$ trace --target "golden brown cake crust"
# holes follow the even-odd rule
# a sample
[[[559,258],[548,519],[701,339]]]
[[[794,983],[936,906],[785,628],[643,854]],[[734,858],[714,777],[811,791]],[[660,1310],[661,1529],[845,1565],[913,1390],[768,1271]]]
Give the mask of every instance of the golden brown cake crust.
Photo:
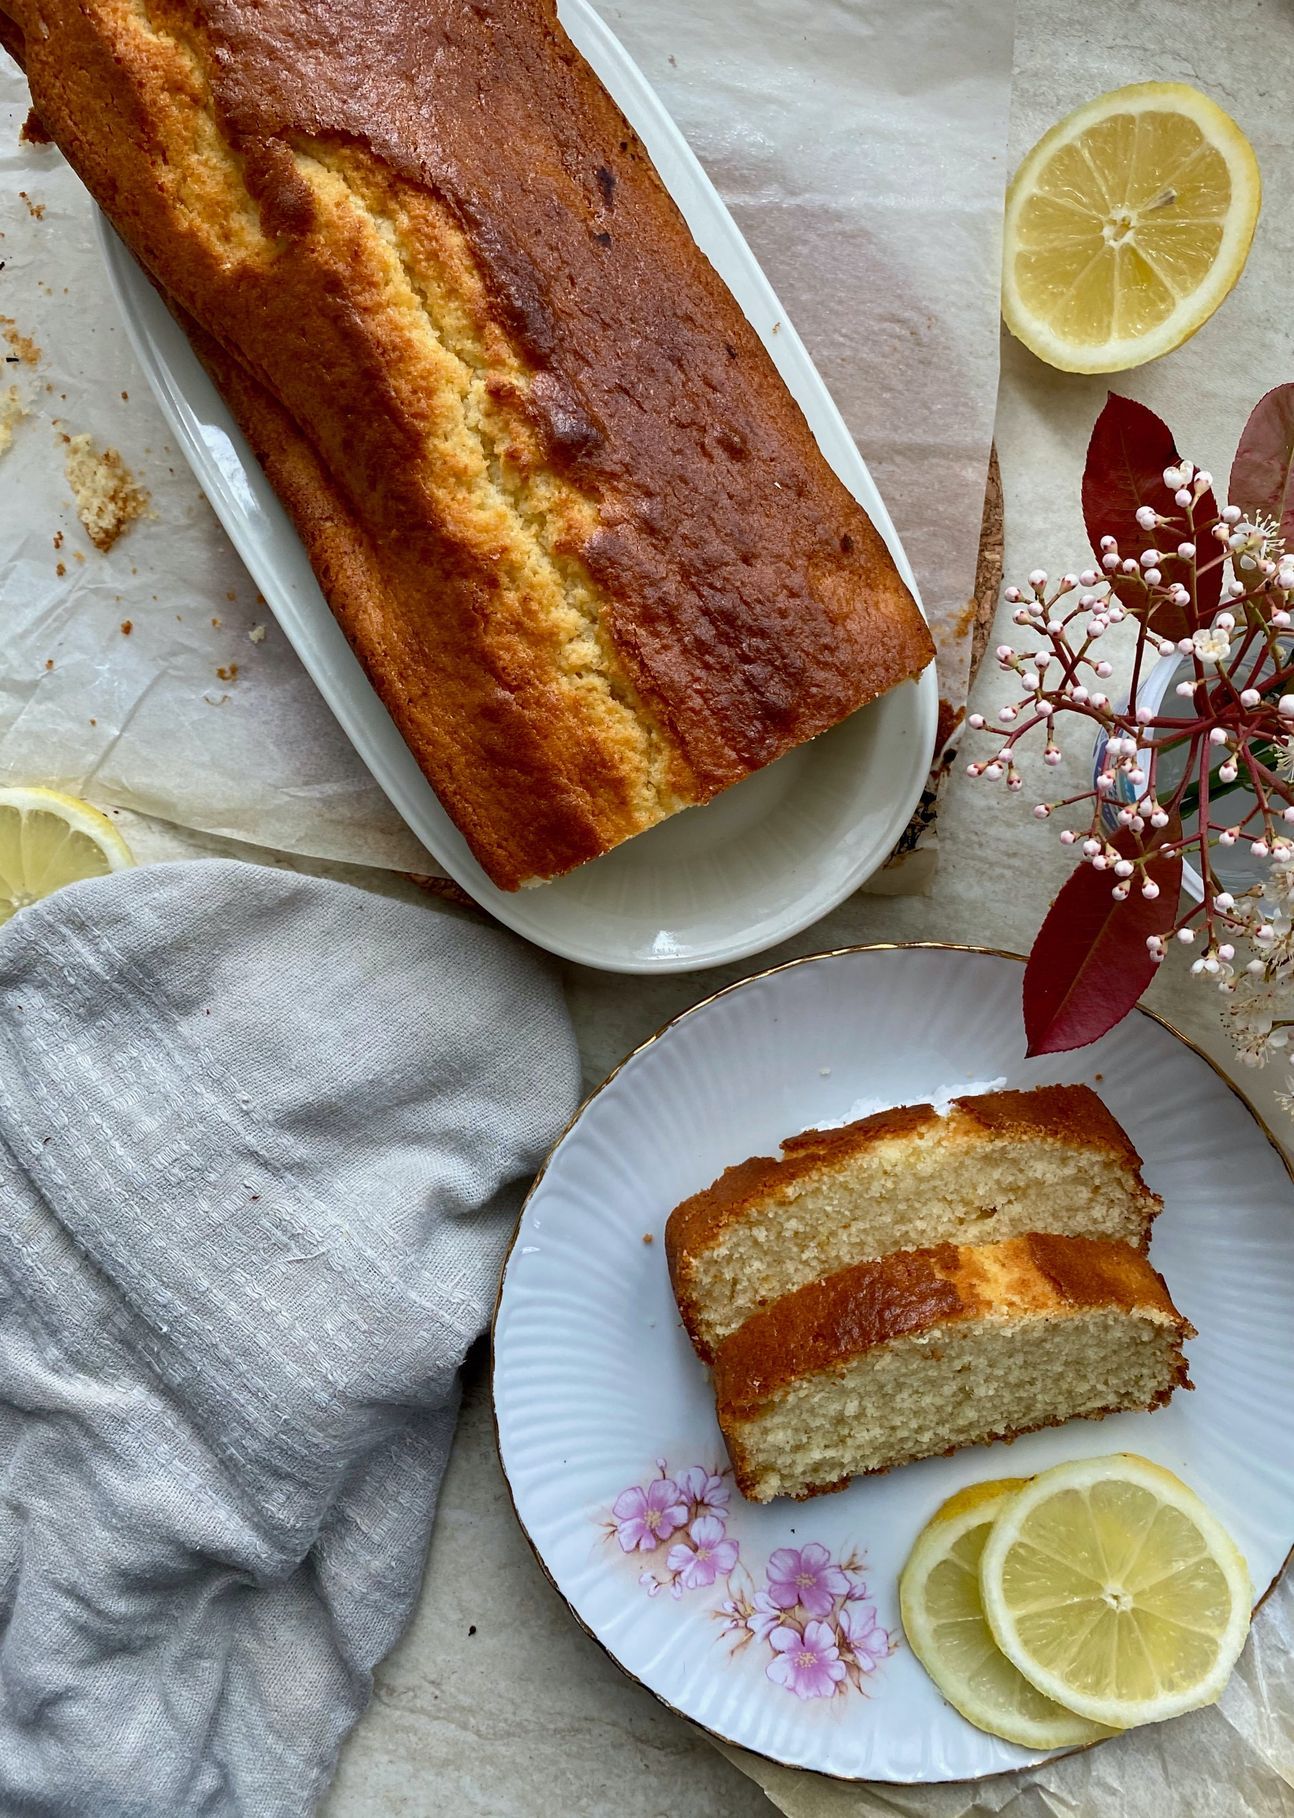
[[[975,1318],[1108,1307],[1148,1313],[1175,1330],[1180,1344],[1195,1333],[1174,1307],[1163,1280],[1143,1255],[1124,1244],[1106,1240],[1031,1234],[988,1246],[941,1245],[861,1263],[797,1290],[754,1315],[719,1345],[712,1370],[721,1428],[749,1420],[800,1376],[841,1368],[856,1357],[891,1340]],[[1186,1383],[1186,1364],[1178,1351],[1178,1383]]]
[[[285,497],[333,607],[408,742],[486,869],[504,888],[571,868],[687,803],[702,801],[926,666],[932,642],[873,525],[832,474],[753,331],[693,241],[633,134],[559,28],[547,0],[47,0],[0,0],[3,35],[24,59],[39,115],[152,277],[240,369],[220,380]]]
[[[681,1316],[699,1354],[708,1360],[708,1348],[700,1331],[690,1283],[690,1261],[717,1242],[727,1228],[773,1194],[785,1192],[821,1168],[842,1163],[881,1142],[910,1137],[941,1121],[931,1104],[925,1103],[886,1109],[839,1128],[807,1131],[785,1140],[779,1157],[756,1157],[729,1168],[711,1186],[681,1202],[670,1215],[665,1230],[666,1255]],[[1044,1137],[1079,1148],[1104,1150],[1127,1167],[1145,1198],[1148,1223],[1161,1207],[1140,1176],[1141,1157],[1098,1095],[1082,1084],[1006,1090],[953,1099],[955,1111],[983,1131],[1032,1139]]]

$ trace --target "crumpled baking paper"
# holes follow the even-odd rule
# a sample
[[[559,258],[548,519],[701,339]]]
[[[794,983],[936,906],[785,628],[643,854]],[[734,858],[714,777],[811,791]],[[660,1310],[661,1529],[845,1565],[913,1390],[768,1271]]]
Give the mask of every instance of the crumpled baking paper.
[[[312,856],[425,872],[437,869],[369,777],[271,619],[174,447],[131,353],[90,234],[90,202],[55,148],[18,143],[28,99],[20,75],[0,52],[0,313],[41,347],[38,363],[8,362],[0,391],[17,384],[26,410],[0,468],[0,780],[50,783],[204,830]],[[712,0],[653,0],[649,6],[607,4],[603,11],[680,122],[774,282],[870,463],[916,567],[939,642],[942,694],[960,707],[969,669],[969,614],[997,380],[997,275],[1012,7],[992,0]],[[72,510],[59,435],[83,432],[118,449],[153,506],[105,556],[88,543]]]

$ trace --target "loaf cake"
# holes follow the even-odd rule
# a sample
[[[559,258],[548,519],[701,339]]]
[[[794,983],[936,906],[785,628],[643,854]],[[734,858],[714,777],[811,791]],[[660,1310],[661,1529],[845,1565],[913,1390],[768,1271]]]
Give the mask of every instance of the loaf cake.
[[[0,38],[25,66],[39,118],[182,320],[195,324],[211,368],[300,533],[330,604],[394,720],[487,874],[505,889],[565,872],[687,805],[702,802],[926,667],[931,637],[879,534],[830,468],[752,328],[696,245],[635,135],[560,29],[554,0],[0,0]]]
[[[842,1487],[853,1476],[1083,1417],[1160,1407],[1188,1380],[1182,1344],[1194,1334],[1146,1258],[1128,1245],[1104,1240],[1033,1234],[983,1246],[942,1245],[863,1262],[799,1289],[756,1314],[719,1346],[713,1370],[718,1416],[740,1489],[752,1501],[809,1496]]]
[[[676,1207],[666,1226],[666,1254],[681,1315],[699,1354],[708,1361],[720,1341],[760,1307],[801,1285],[857,1261],[933,1244],[994,1242],[1033,1231],[1119,1240],[1144,1250],[1160,1201],[1141,1180],[1139,1156],[1095,1092],[1085,1086],[1055,1085],[955,1099],[942,1117],[928,1104],[898,1107],[836,1129],[810,1130],[783,1143],[780,1156],[755,1158],[728,1169],[715,1184]]]

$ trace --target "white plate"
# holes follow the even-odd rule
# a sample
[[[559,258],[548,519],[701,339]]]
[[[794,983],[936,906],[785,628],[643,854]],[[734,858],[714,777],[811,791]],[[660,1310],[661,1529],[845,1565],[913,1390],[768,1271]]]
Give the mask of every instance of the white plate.
[[[1020,1010],[1021,964],[1006,956],[943,948],[857,949],[796,962],[738,985],[684,1014],[628,1060],[584,1107],[531,1192],[503,1278],[496,1320],[493,1382],[500,1452],[520,1520],[543,1566],[580,1621],[630,1675],[706,1730],[768,1758],[837,1776],[901,1782],[955,1780],[1017,1767],[1041,1757],[978,1731],[944,1703],[902,1641],[895,1580],[917,1531],[944,1498],[972,1480],[1030,1473],[1063,1459],[1132,1449],[1176,1471],[1201,1492],[1241,1545],[1259,1593],[1278,1575],[1294,1538],[1294,1189],[1280,1154],[1241,1098],[1195,1049],[1147,1013],[1136,1013],[1089,1050],[1027,1062]],[[1200,1330],[1188,1353],[1195,1388],[1155,1414],[1119,1415],[919,1463],[809,1502],[751,1506],[723,1478],[711,1542],[734,1543],[738,1558],[709,1585],[652,1587],[686,1528],[649,1552],[621,1550],[613,1505],[627,1522],[654,1477],[669,1477],[691,1521],[707,1491],[691,1469],[714,1477],[727,1466],[707,1380],[675,1315],[661,1239],[668,1210],[731,1164],[813,1124],[999,1079],[1013,1085],[1079,1080],[1094,1085],[1130,1134],[1165,1205],[1151,1251],[1180,1309]],[[766,1675],[774,1656],[762,1636],[735,1627],[726,1603],[756,1599],[776,1549],[816,1546],[855,1573],[845,1602],[840,1578],[820,1583],[834,1619],[852,1626],[867,1667],[835,1695],[800,1697]]]
[[[300,542],[242,435],[155,290],[105,221],[99,223],[108,274],[145,375],[192,470],[283,630],[356,749],[401,816],[443,868],[499,920],[554,953],[597,967],[628,972],[681,971],[744,957],[785,939],[818,919],[856,889],[889,855],[918,801],[934,748],[937,702],[934,668],[700,809],[689,810],[563,879],[519,894],[500,892],[487,879],[406,747],[328,609]],[[834,403],[736,225],[653,90],[586,0],[563,0],[565,28],[639,133],[703,251],[726,281],[801,407],[826,458],[881,532],[915,598],[917,585],[884,504]]]

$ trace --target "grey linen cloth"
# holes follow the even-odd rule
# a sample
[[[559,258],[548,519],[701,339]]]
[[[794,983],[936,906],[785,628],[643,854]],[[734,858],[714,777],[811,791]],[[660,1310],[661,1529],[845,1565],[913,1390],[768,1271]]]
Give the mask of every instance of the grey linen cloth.
[[[575,1106],[579,1071],[572,1032],[556,981],[531,952],[504,933],[346,886],[242,863],[165,864],[75,886],[20,914],[0,934],[0,1814],[87,1818],[284,1817],[310,1811],[415,1597],[456,1413],[458,1367],[486,1320],[523,1186]]]

